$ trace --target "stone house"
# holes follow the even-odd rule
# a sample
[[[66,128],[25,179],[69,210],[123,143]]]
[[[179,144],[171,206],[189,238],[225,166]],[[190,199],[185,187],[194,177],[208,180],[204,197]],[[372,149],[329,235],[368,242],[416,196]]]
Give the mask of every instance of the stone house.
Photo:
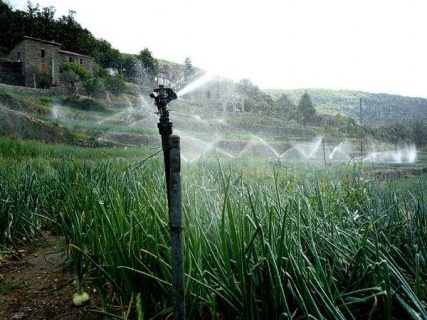
[[[27,36],[13,48],[9,55],[9,60],[12,62],[20,62],[22,65],[21,71],[24,79],[24,85],[30,87],[36,87],[36,79],[41,74],[46,74],[49,76],[51,84],[55,86],[60,84],[59,73],[60,65],[65,62],[71,62],[79,64],[88,70],[92,75],[94,64],[94,58],[73,52],[62,50],[60,49],[61,44],[51,41],[33,38]]]

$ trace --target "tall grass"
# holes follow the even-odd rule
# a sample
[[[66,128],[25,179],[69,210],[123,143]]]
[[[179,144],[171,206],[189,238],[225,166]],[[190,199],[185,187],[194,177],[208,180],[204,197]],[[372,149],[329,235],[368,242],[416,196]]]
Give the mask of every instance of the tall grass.
[[[288,167],[280,164],[271,164],[263,167],[206,161],[183,169],[183,188],[186,254],[185,259],[187,306],[189,318],[236,319],[280,319],[297,318],[334,319],[378,319],[427,319],[426,303],[427,295],[427,212],[424,198],[425,180],[417,191],[401,193],[368,180],[362,167],[326,169]],[[97,289],[104,311],[126,318],[141,316],[163,318],[171,313],[171,257],[162,165],[160,159],[149,160],[139,167],[131,166],[127,160],[109,160],[43,159],[37,158],[17,165],[3,159],[0,174],[1,191],[0,228],[3,236],[5,225],[12,225],[13,235],[8,243],[4,237],[0,240],[6,245],[32,231],[48,228],[64,235],[78,286],[88,282]]]

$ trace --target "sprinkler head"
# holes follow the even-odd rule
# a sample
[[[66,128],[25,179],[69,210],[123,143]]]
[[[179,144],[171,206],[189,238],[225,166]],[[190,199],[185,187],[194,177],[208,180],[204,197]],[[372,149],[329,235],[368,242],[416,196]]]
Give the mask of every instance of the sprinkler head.
[[[164,85],[159,85],[159,88],[154,89],[154,92],[150,94],[150,97],[154,99],[155,103],[160,112],[166,109],[168,104],[173,100],[177,99],[177,96],[175,92],[170,88],[165,88]]]

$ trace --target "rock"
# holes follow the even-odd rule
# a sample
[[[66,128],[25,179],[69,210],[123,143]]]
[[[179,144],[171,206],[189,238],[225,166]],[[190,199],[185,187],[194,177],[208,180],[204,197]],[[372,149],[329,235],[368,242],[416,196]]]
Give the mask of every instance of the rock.
[[[14,314],[11,318],[12,319],[20,319],[24,318],[25,314],[22,312],[18,312]]]

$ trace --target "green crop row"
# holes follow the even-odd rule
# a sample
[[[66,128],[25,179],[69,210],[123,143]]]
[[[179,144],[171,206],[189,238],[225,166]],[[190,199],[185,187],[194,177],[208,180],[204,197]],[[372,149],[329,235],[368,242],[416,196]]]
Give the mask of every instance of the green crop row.
[[[267,163],[203,161],[183,168],[183,206],[185,218],[185,284],[188,319],[287,319],[291,318],[334,319],[427,319],[426,301],[427,297],[427,207],[424,199],[425,181],[420,181],[417,189],[409,188],[403,193],[365,178],[363,166],[324,168]],[[77,158],[82,154],[76,149],[55,149],[54,156],[47,156],[43,148],[28,153],[27,145],[14,153],[28,155],[27,160],[16,162],[3,151],[0,160],[0,251],[12,250],[29,239],[37,239],[44,228],[63,236],[79,290],[86,284],[96,288],[104,312],[124,319],[165,318],[171,313],[171,252],[163,170],[160,156],[141,161],[135,157],[120,158],[97,156]],[[68,158],[59,156],[62,152],[74,154]]]

